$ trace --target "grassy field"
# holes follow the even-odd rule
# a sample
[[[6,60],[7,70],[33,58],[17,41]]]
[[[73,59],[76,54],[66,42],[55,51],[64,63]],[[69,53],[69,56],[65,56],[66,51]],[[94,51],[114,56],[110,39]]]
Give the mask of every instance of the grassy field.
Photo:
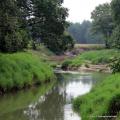
[[[106,48],[105,47],[105,45],[103,44],[75,44],[75,49],[83,49],[94,50],[98,50]]]
[[[75,99],[73,103],[74,105],[75,110],[79,112],[82,117],[82,120],[107,120],[103,118],[98,118],[98,116],[114,116],[118,115],[119,116],[119,112],[118,114],[117,111],[120,111],[120,73],[117,74],[115,74],[111,75],[100,83],[95,86],[94,87],[91,91],[91,92],[86,95],[79,97],[76,99]],[[115,120],[119,120],[119,117],[118,118]]]
[[[31,53],[25,52],[21,52],[23,53],[6,54],[4,54],[0,53],[0,91],[4,92],[8,91],[12,89],[19,89],[23,88],[27,86],[32,86],[34,84],[40,84],[45,82],[48,81],[52,80],[54,78],[54,74],[53,71],[49,65],[44,63],[42,60],[35,55],[34,55]]]
[[[111,62],[111,59],[115,56],[120,56],[120,52],[116,50],[93,50],[95,51],[90,51],[84,52],[76,57],[70,60],[67,60],[63,62],[62,66],[67,68],[68,67],[79,67],[84,64],[107,64]]]

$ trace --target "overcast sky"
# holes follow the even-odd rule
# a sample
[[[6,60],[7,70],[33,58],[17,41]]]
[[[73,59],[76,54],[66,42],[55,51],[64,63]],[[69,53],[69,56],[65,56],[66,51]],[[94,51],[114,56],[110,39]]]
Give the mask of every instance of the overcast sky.
[[[110,0],[64,0],[64,2],[63,6],[67,7],[69,10],[69,15],[68,20],[72,22],[80,22],[80,23],[84,20],[90,20],[91,14],[91,13],[95,8],[97,6],[100,4],[112,1]]]

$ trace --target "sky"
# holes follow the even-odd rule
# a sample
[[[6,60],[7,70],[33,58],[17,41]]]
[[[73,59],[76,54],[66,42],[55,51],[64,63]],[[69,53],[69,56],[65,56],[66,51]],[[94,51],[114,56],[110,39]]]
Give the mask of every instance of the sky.
[[[67,19],[68,21],[76,23],[74,22],[80,22],[80,23],[84,20],[91,20],[91,13],[95,8],[97,6],[100,4],[107,3],[105,2],[109,2],[112,0],[64,0],[64,2],[63,6],[68,8],[69,10],[69,17]]]

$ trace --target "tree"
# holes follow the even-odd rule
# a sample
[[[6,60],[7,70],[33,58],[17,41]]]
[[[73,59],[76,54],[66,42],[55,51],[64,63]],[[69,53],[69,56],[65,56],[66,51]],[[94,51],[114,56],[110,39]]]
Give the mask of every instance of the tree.
[[[65,50],[64,47],[60,47],[65,45],[64,44],[64,32],[68,26],[68,22],[66,22],[66,18],[68,15],[68,11],[66,8],[62,7],[63,0],[3,0],[5,1],[1,1],[0,6],[0,51],[5,52],[15,52],[21,50],[22,50],[27,47],[30,38],[31,40],[32,38],[34,49],[36,43],[40,43],[41,42],[45,44],[48,48],[55,52],[61,51]],[[72,42],[70,38],[70,42],[68,40],[67,42],[68,44]]]
[[[120,24],[120,1],[118,0],[112,0],[111,5],[112,10],[112,14],[114,21],[116,25],[119,24]]]
[[[5,1],[1,1],[0,6],[0,51],[5,52],[15,52],[19,50],[22,50],[25,46],[26,48],[26,44],[24,44],[24,43],[26,39],[22,37],[23,33],[25,36],[26,32],[20,28],[20,26],[19,19],[20,21],[18,14],[19,16],[19,10],[17,6],[17,1],[15,0],[3,0]]]
[[[103,34],[105,40],[106,48],[110,48],[109,39],[112,33],[113,27],[114,29],[114,24],[112,16],[111,5],[107,3],[100,5],[97,7],[95,9],[92,13],[92,16],[91,17],[93,21],[93,30],[95,33],[99,33],[99,32]]]
[[[120,1],[118,0],[112,0],[111,4],[112,12],[113,17],[115,25],[115,28],[112,35],[111,39],[111,43],[114,48],[116,48],[120,49]]]
[[[111,46],[114,48],[116,48],[120,49],[120,25],[118,25],[113,31],[110,41],[111,42]]]
[[[34,16],[31,20],[30,18],[31,24],[32,31],[31,29],[31,31],[33,40],[36,41],[40,40],[42,42],[50,49],[55,52],[57,52],[61,50],[62,52],[61,43],[63,47],[64,46],[63,41],[63,34],[65,30],[68,25],[67,21],[66,23],[66,18],[68,15],[68,10],[62,6],[63,1],[61,0],[34,0],[33,3],[33,16]]]
[[[72,37],[76,40],[77,43],[84,44],[95,44],[98,43],[96,44],[103,43],[104,43],[102,35],[100,33],[92,34],[91,27],[92,29],[92,22],[88,21],[84,21],[80,24],[81,23],[71,23],[70,28],[69,26],[68,31]]]

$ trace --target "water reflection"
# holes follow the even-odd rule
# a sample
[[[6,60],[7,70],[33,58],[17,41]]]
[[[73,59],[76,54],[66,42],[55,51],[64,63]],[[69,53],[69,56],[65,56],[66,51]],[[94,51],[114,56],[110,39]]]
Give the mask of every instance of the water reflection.
[[[38,101],[36,105],[33,104],[33,108],[32,106],[28,108],[27,112],[26,113],[24,113],[28,116],[29,120],[80,120],[80,118],[77,114],[73,112],[71,102],[72,99],[80,95],[82,95],[88,92],[89,92],[92,87],[92,79],[91,75],[81,76],[71,75],[67,74],[69,75],[65,75],[61,76],[61,75],[58,76],[59,80],[58,84],[48,93],[42,98],[45,99],[41,102]],[[30,114],[26,114],[28,111],[29,113]]]
[[[49,85],[39,89],[40,90],[23,91],[25,92],[18,93],[15,95],[11,95],[4,97],[0,98],[0,120],[81,120],[81,119],[72,109],[71,100],[76,97],[80,95],[87,94],[85,93],[89,92],[92,87],[93,81],[92,75],[88,74],[90,75],[84,74],[86,75],[72,74],[58,74],[58,82],[52,89],[48,89]],[[48,90],[45,95],[44,92],[40,92],[43,91],[45,91],[46,87]]]

